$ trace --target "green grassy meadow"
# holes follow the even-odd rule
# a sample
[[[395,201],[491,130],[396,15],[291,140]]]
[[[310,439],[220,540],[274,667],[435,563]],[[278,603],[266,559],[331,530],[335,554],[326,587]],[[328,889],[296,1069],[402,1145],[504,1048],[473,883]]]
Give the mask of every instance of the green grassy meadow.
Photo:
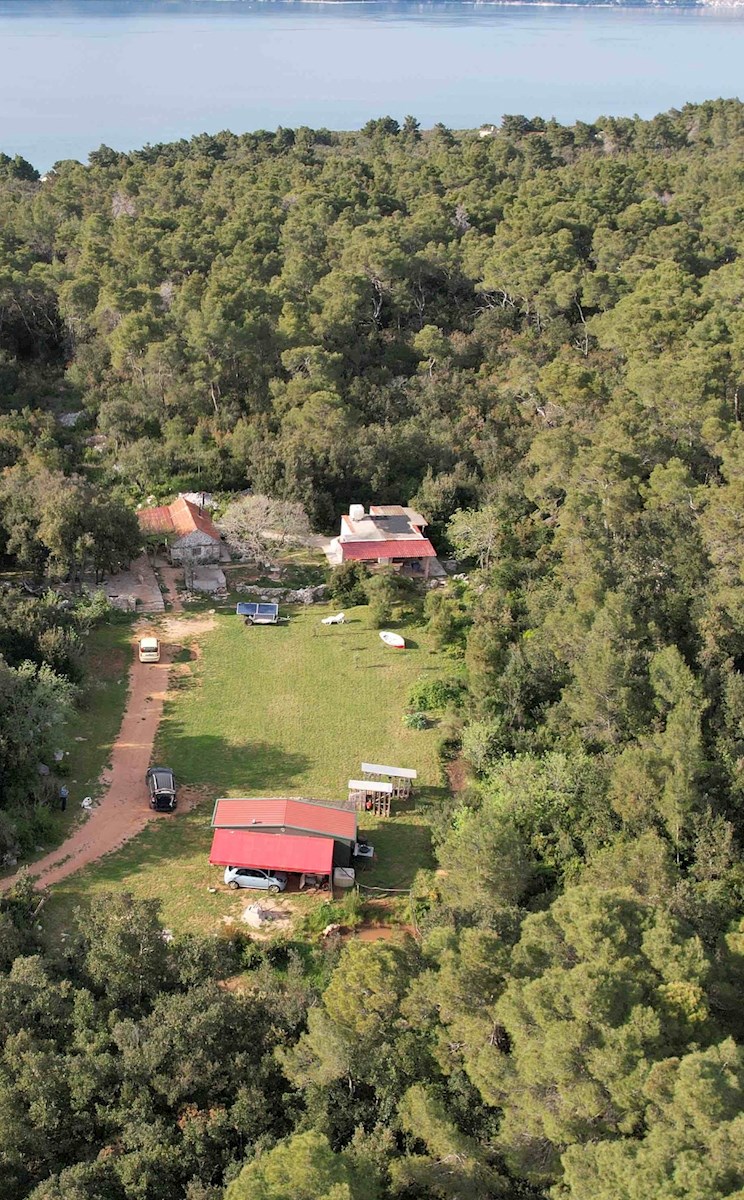
[[[52,850],[68,836],[81,816],[80,801],[87,795],[95,797],[100,791],[100,776],[110,759],[111,749],[119,730],[126,701],[129,671],[132,659],[130,622],[98,625],[87,636],[86,659],[86,680],[77,707],[61,733],[60,744],[67,752],[62,763],[57,769],[69,790],[68,808],[64,814],[57,809],[49,811],[46,823],[47,829],[42,838],[43,848],[31,858],[19,860],[19,866],[27,865],[47,851]]]
[[[70,752],[65,761],[73,817],[83,795],[97,795],[101,771],[109,763],[111,748],[119,731],[127,697],[129,671],[133,660],[131,623],[124,622],[97,626],[87,635],[87,681],[84,695],[72,719],[65,728],[65,741]]]
[[[443,794],[436,752],[437,730],[411,731],[402,725],[408,689],[421,676],[441,669],[420,628],[398,626],[411,647],[402,653],[385,647],[367,621],[365,608],[347,611],[347,625],[324,628],[320,619],[330,611],[326,605],[293,611],[288,621],[277,627],[247,627],[233,614],[217,614],[213,631],[199,637],[199,656],[181,665],[159,734],[155,758],[174,769],[181,787],[199,792],[197,807],[158,820],[122,850],[56,886],[48,915],[56,923],[67,924],[71,908],[97,892],[117,887],[161,902],[164,923],[175,930],[212,930],[245,905],[245,895],[207,889],[221,885],[221,870],[208,865],[212,800],[219,795],[294,795],[331,801],[345,798],[348,778],[358,777],[362,760],[415,767],[419,773],[418,799],[394,806],[392,819],[379,821],[360,813],[360,824],[375,845],[379,862],[361,875],[360,882],[380,888],[407,888],[417,869],[432,862],[426,808]],[[301,911],[312,899],[293,895],[292,902]]]

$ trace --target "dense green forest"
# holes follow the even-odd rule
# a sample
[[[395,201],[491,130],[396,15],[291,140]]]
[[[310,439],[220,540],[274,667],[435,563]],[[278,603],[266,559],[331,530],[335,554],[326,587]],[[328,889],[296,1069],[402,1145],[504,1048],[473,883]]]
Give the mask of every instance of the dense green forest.
[[[493,138],[379,118],[356,135],[298,129],[239,136],[226,133],[122,155],[102,146],[86,164],[60,162],[42,181],[24,160],[0,158],[0,535],[6,562],[41,580],[109,569],[131,550],[133,503],[191,486],[226,492],[247,488],[303,504],[317,530],[333,530],[348,502],[412,502],[430,519],[436,544],[459,558],[468,576],[423,599],[422,617],[440,650],[437,679],[419,687],[415,706],[441,714],[442,758],[468,764],[472,783],[434,814],[439,871],[419,873],[412,898],[420,937],[405,944],[261,950],[244,940],[163,940],[153,908],[119,897],[100,904],[62,952],[40,946],[29,893],[21,886],[0,911],[0,1177],[8,1200],[639,1200],[717,1200],[744,1196],[744,932],[741,848],[744,780],[744,104],[716,101],[644,121],[611,119],[570,127],[511,115]],[[76,684],[78,622],[9,594],[0,615],[0,738],[4,789],[19,785],[9,732],[39,690],[52,711]],[[254,988],[236,994],[216,983],[241,968],[252,972]],[[24,654],[5,628],[27,624]]]

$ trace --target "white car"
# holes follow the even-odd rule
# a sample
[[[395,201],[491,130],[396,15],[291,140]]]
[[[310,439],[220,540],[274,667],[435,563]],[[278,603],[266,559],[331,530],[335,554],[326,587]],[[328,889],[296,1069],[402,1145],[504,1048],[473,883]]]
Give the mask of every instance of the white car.
[[[285,890],[287,885],[287,875],[282,872],[276,872],[255,868],[248,868],[229,866],[225,868],[224,879],[225,884],[231,889],[246,888],[266,891],[272,894],[276,894]]]
[[[139,661],[145,663],[160,662],[160,645],[158,639],[152,636],[147,636],[140,639],[139,644]]]

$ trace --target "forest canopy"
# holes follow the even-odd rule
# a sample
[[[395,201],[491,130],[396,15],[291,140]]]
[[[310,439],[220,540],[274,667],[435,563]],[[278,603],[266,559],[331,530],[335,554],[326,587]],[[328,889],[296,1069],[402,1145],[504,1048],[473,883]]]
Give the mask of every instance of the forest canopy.
[[[25,1113],[25,1120],[0,1119],[0,1170],[9,1200],[239,1200],[244,1197],[344,1200],[720,1199],[744,1190],[742,1091],[744,692],[744,268],[744,105],[717,100],[644,120],[608,118],[572,126],[513,114],[489,137],[381,117],[356,134],[304,129],[208,136],[122,155],[103,146],[84,164],[62,161],[41,181],[23,161],[0,160],[0,534],[5,560],[46,578],[110,569],[132,550],[134,504],[189,488],[254,493],[330,532],[349,502],[412,503],[427,517],[436,546],[459,560],[461,576],[420,602],[439,673],[415,686],[415,706],[440,722],[443,768],[469,780],[432,812],[438,871],[420,871],[411,896],[416,939],[275,955],[241,944],[164,943],[155,913],[123,897],[101,904],[63,956],[39,947],[23,893],[2,904],[0,1114]],[[75,675],[75,629],[36,606],[23,660],[13,656],[13,632],[31,621],[9,600],[0,616],[4,704],[66,705]],[[381,604],[386,584],[348,573],[333,586]],[[0,746],[23,780],[32,770],[27,737]],[[239,967],[253,980],[243,996],[215,985]],[[250,503],[232,513],[247,539],[252,532]]]

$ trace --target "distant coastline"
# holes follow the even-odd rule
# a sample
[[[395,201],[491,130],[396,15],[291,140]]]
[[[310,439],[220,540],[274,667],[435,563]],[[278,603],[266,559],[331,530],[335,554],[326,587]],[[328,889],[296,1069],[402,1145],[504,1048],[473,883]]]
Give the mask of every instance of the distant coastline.
[[[415,8],[461,7],[466,8],[517,8],[521,7],[540,8],[668,9],[729,9],[744,8],[744,0],[401,0]],[[388,0],[281,0],[282,4],[350,6],[361,5],[384,6]],[[212,5],[272,5],[276,0],[175,0],[175,4],[181,3],[207,6]],[[174,7],[174,0],[144,0],[148,6]],[[124,6],[137,6],[142,0],[121,0]],[[72,0],[74,4],[97,4],[99,0]],[[0,0],[0,7],[8,0]],[[53,4],[60,0],[49,0]],[[100,0],[103,4],[109,0]]]
[[[744,9],[744,0],[397,0],[418,9],[435,8],[561,8],[628,9]],[[211,6],[271,6],[277,0],[118,0],[123,8],[171,8],[197,6],[207,8]],[[341,7],[362,5],[384,7],[389,0],[281,0],[282,5],[319,5]],[[49,7],[84,8],[108,5],[109,0],[34,0],[41,7],[48,3]],[[27,0],[0,0],[0,11],[22,5]]]

